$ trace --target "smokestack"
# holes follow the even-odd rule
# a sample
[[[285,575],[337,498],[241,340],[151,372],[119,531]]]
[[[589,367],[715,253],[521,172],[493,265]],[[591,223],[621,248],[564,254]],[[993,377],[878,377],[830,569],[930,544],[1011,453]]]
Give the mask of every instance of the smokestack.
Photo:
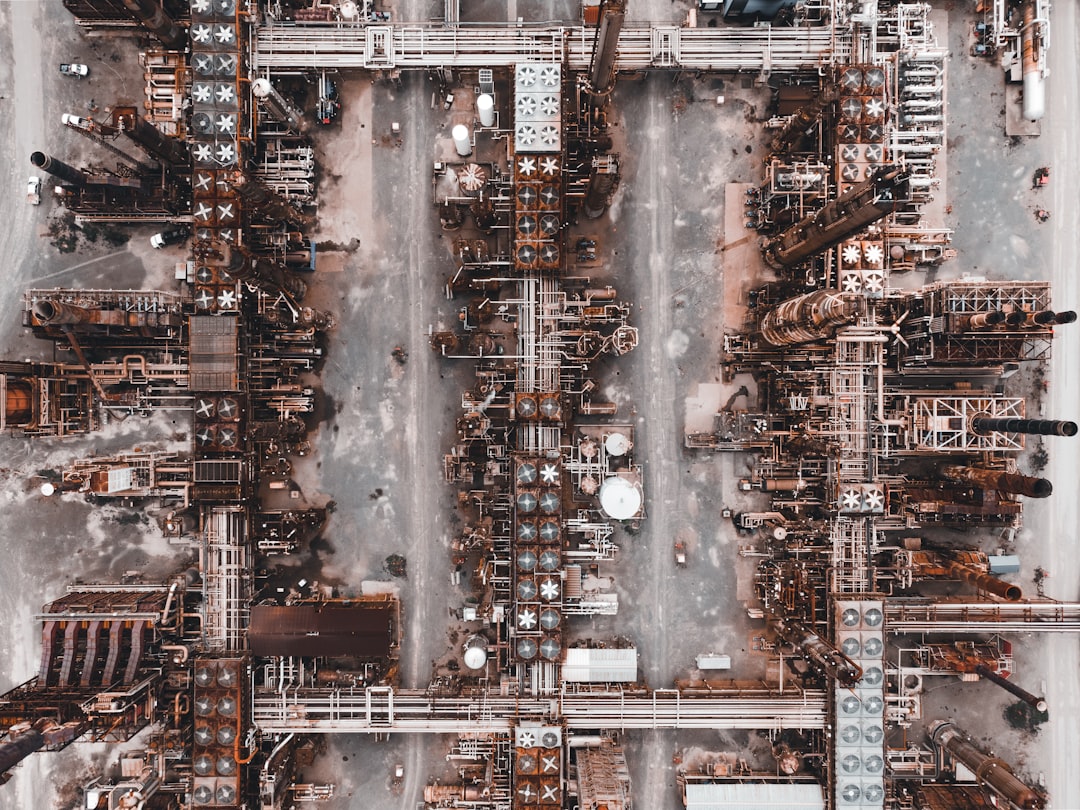
[[[1048,705],[1045,699],[1036,696],[982,664],[978,664],[975,669],[975,673],[1000,686],[1040,712],[1047,712]]]
[[[84,323],[90,319],[90,312],[86,308],[45,299],[33,303],[32,313],[43,325],[50,325]]]
[[[1016,778],[1007,765],[1001,760],[986,754],[968,742],[964,738],[951,721],[935,721],[931,726],[929,736],[934,743],[949,752],[954,759],[963,764],[974,773],[978,782],[989,787],[996,793],[1024,810],[1037,810],[1045,805],[1042,798],[1026,785]]]
[[[1075,322],[1077,319],[1077,312],[1069,310],[1071,311],[1057,312],[1055,318],[1055,324],[1061,325]]]
[[[184,28],[176,23],[163,9],[159,2],[152,0],[122,0],[124,7],[129,11],[133,18],[170,50],[184,50],[187,45],[187,33]]]
[[[139,115],[132,116],[133,128],[124,130],[125,134],[155,157],[167,163],[176,165],[189,163],[190,159],[187,144],[177,139],[166,135]]]
[[[1020,587],[1003,581],[989,574],[955,561],[950,561],[947,566],[949,575],[973,585],[978,589],[988,592],[1008,601],[1019,601],[1022,597],[1022,591]]]
[[[981,416],[975,416],[971,422],[971,428],[976,434],[987,435],[995,431],[1006,433],[1019,433],[1037,435],[1070,436],[1076,435],[1078,429],[1076,422],[1060,420],[1041,420],[1017,418],[996,418]]]
[[[1051,310],[1042,310],[1030,314],[1029,317],[1030,322],[1036,325],[1045,326],[1056,323],[1056,313]]]
[[[954,481],[974,484],[984,489],[991,489],[1001,492],[1021,495],[1034,498],[1044,498],[1049,496],[1053,489],[1052,484],[1048,479],[997,470],[957,465],[948,465],[942,469],[942,475]]]
[[[1027,319],[1027,313],[1021,310],[1013,310],[1007,314],[1006,319],[1007,325],[1014,326],[1019,326],[1025,323]]]
[[[30,157],[32,164],[53,175],[68,184],[81,187],[87,185],[90,177],[84,172],[71,166],[40,151],[34,151]]]

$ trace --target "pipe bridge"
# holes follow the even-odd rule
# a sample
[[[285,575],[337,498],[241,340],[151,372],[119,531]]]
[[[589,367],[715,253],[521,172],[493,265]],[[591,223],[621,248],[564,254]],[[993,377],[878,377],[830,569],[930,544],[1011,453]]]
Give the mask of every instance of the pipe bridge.
[[[401,69],[490,67],[507,66],[530,61],[564,62],[572,71],[588,70],[593,46],[594,29],[583,26],[530,27],[488,26],[453,28],[426,24],[372,25],[361,26],[329,23],[285,23],[270,21],[252,29],[250,62],[253,73],[294,69]],[[845,59],[851,43],[837,37],[831,25],[791,28],[684,28],[672,25],[626,24],[619,35],[615,70],[624,72],[651,69],[677,69],[724,72],[758,72],[810,70]]]
[[[564,723],[568,728],[655,729],[786,729],[823,729],[826,722],[826,693],[822,691],[779,692],[764,690],[697,696],[669,689],[634,695],[618,691],[553,695],[549,697],[488,695],[462,696],[434,695],[418,690],[396,692],[388,686],[351,690],[319,688],[256,689],[253,699],[253,720],[262,731],[273,733],[360,733],[364,732],[489,733],[506,732],[523,721]]]
[[[885,603],[886,628],[893,633],[939,632],[944,633],[1045,632],[1059,633],[1080,631],[1080,603],[1050,601],[1010,602],[940,603],[918,600],[891,600]]]

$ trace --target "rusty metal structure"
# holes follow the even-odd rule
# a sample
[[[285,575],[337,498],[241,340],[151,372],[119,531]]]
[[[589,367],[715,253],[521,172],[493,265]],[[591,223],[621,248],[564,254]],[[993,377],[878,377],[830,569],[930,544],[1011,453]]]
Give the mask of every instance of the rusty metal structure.
[[[938,547],[916,535],[940,528],[1020,527],[1023,497],[1049,497],[1051,482],[1016,470],[1027,436],[1074,436],[1076,423],[1028,418],[1027,402],[997,385],[1005,371],[1048,358],[1055,329],[1077,318],[1052,309],[1049,284],[975,279],[900,287],[889,275],[949,258],[949,233],[926,215],[945,138],[945,53],[934,40],[927,5],[891,4],[857,15],[840,3],[805,4],[797,26],[739,30],[627,24],[625,0],[603,0],[591,25],[458,28],[452,1],[443,25],[397,25],[374,17],[369,3],[64,0],[85,25],[116,28],[126,20],[157,41],[144,55],[145,108],[114,107],[109,120],[76,127],[124,164],[75,166],[38,151],[30,162],[58,178],[66,206],[82,221],[168,221],[191,228],[193,258],[177,277],[181,291],[31,289],[24,294],[24,325],[72,355],[62,362],[0,362],[0,428],[30,437],[89,434],[122,417],[166,411],[190,420],[190,450],[122,452],[74,461],[47,483],[49,490],[157,505],[166,535],[191,541],[191,566],[168,582],[79,585],[41,611],[42,661],[37,675],[0,697],[0,771],[40,749],[59,749],[77,740],[124,741],[150,726],[145,751],[124,755],[120,780],[87,785],[88,807],[156,797],[164,806],[279,809],[332,795],[333,787],[295,782],[323,733],[441,733],[455,735],[456,781],[426,786],[428,808],[631,810],[633,793],[620,734],[647,729],[757,729],[771,734],[777,775],[737,766],[682,780],[684,799],[698,782],[818,788],[823,808],[878,810],[902,805],[906,753],[887,748],[886,735],[920,717],[921,678],[933,674],[986,677],[1034,705],[1040,700],[1011,683],[1011,650],[1003,640],[904,647],[903,634],[1080,630],[1080,606],[1023,598],[1020,588],[995,576],[983,551]],[[647,70],[798,73],[815,77],[812,99],[777,122],[762,180],[745,198],[764,264],[776,271],[724,337],[726,381],[749,374],[757,390],[755,408],[717,413],[714,431],[687,434],[686,449],[748,453],[754,464],[740,488],[761,498],[762,510],[731,515],[758,561],[751,609],[777,668],[762,682],[687,679],[663,689],[639,681],[632,648],[589,649],[573,680],[566,675],[570,626],[581,617],[617,614],[619,597],[604,569],[618,554],[613,525],[637,526],[648,517],[634,424],[602,397],[596,367],[636,349],[639,333],[616,289],[582,274],[591,250],[567,242],[569,222],[603,215],[621,176],[606,117],[618,76]],[[431,350],[472,370],[443,465],[464,525],[452,548],[483,627],[461,645],[465,669],[450,684],[403,690],[396,678],[403,631],[396,596],[264,595],[258,559],[297,552],[319,535],[326,509],[271,510],[259,493],[287,485],[292,457],[304,455],[315,394],[308,385],[335,319],[304,304],[316,172],[310,119],[273,74],[347,68],[393,81],[401,70],[455,71],[476,109],[450,111],[452,142],[432,169],[433,202],[452,248],[445,293],[459,303],[457,323],[430,329]],[[945,723],[933,727],[919,767],[939,748],[1015,807],[1038,808],[1046,800]],[[937,591],[950,581],[977,592],[969,601]]]

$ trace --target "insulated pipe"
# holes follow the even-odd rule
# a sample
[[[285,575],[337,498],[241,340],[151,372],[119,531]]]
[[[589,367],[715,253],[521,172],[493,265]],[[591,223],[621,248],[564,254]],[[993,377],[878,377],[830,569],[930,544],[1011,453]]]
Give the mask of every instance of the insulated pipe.
[[[163,9],[160,3],[152,0],[121,0],[124,6],[137,21],[160,41],[170,50],[184,50],[187,45],[187,33],[184,28],[176,23]]]
[[[1045,699],[1034,695],[1013,682],[982,664],[978,664],[975,668],[975,673],[1000,686],[1040,712],[1047,712],[1048,705]]]
[[[85,308],[48,299],[43,299],[34,303],[32,307],[32,314],[44,325],[86,323],[90,320],[91,312]]]
[[[155,157],[167,163],[176,165],[190,163],[188,147],[183,141],[166,135],[144,118],[138,115],[132,116],[134,123],[133,128],[124,130],[125,135],[138,144]]]
[[[1024,810],[1037,810],[1045,805],[1042,798],[1016,777],[1002,760],[988,755],[965,740],[952,722],[938,720],[931,725],[929,736],[934,743],[949,752],[952,757],[963,764],[974,773],[978,782],[990,787],[993,791]]]
[[[976,434],[987,435],[993,432],[1018,433],[1037,435],[1071,436],[1076,435],[1078,429],[1076,422],[1061,420],[1041,420],[1017,418],[995,418],[984,416],[976,416],[971,421],[971,428]]]
[[[74,186],[84,186],[88,184],[90,178],[86,173],[40,151],[35,151],[30,155],[31,163],[35,166]]]
[[[983,488],[1035,498],[1044,498],[1052,494],[1053,489],[1052,484],[1048,479],[997,470],[958,465],[949,465],[942,468],[942,474],[949,479],[960,482],[975,484]]]
[[[995,595],[1008,601],[1016,602],[1022,598],[1022,591],[1020,587],[1006,582],[979,570],[955,561],[948,561],[948,575],[964,581],[979,589]]]

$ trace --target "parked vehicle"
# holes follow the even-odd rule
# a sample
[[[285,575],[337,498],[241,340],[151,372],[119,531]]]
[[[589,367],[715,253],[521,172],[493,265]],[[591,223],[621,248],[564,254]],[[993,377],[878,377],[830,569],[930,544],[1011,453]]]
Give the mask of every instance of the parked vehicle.
[[[60,74],[80,78],[84,78],[88,76],[89,71],[87,65],[78,63],[61,63],[59,66]]]
[[[1048,185],[1050,176],[1050,171],[1049,167],[1040,167],[1035,170],[1033,177],[1033,188],[1036,189]]]
[[[175,227],[166,229],[150,237],[150,243],[153,248],[160,249],[168,245],[178,244],[186,240],[189,234],[188,228]]]
[[[31,205],[39,205],[41,201],[41,178],[37,176],[31,176],[28,183],[27,200]]]
[[[85,130],[89,130],[93,129],[93,122],[91,119],[64,112],[62,115],[62,124]]]

